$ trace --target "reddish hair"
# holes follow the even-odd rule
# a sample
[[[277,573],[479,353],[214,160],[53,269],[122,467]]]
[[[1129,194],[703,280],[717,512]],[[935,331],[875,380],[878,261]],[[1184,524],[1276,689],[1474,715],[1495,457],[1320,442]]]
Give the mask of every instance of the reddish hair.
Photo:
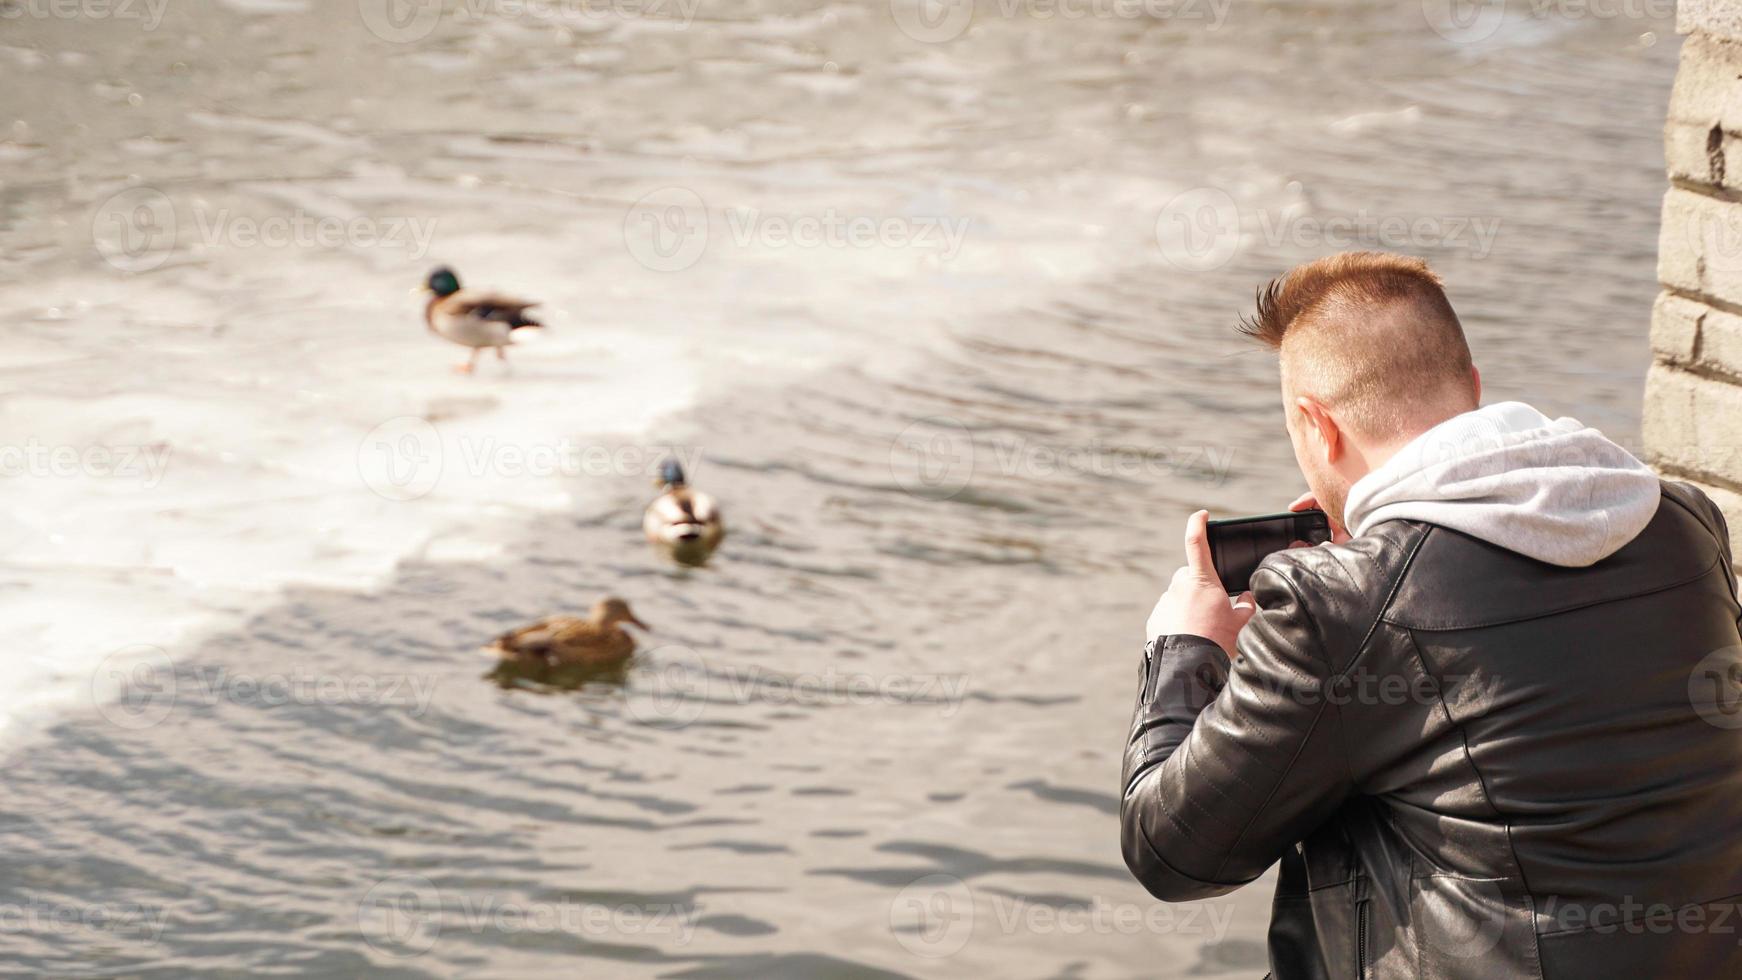
[[[1343,252],[1295,267],[1258,290],[1255,314],[1241,319],[1238,330],[1281,354],[1285,383],[1293,394],[1310,394],[1335,412],[1340,409],[1346,421],[1376,436],[1450,403],[1460,411],[1475,407],[1471,354],[1460,322],[1446,296],[1441,280],[1420,258],[1376,252]]]

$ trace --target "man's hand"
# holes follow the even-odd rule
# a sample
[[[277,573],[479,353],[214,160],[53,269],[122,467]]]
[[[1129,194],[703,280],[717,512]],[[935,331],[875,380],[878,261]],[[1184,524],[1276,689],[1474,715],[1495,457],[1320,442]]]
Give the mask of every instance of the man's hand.
[[[1297,512],[1313,509],[1321,509],[1313,493],[1309,491],[1299,497],[1288,506],[1289,512]],[[1332,543],[1343,543],[1349,541],[1351,537],[1347,530],[1338,524],[1336,519],[1332,518],[1330,522]],[[1297,542],[1290,547],[1301,546],[1308,546],[1303,542]]]
[[[1207,511],[1198,511],[1188,518],[1185,535],[1186,565],[1175,571],[1167,591],[1158,602],[1148,621],[1146,642],[1164,635],[1190,634],[1213,640],[1231,657],[1235,654],[1235,640],[1240,630],[1256,611],[1250,592],[1244,593],[1232,604],[1215,570],[1207,539]]]

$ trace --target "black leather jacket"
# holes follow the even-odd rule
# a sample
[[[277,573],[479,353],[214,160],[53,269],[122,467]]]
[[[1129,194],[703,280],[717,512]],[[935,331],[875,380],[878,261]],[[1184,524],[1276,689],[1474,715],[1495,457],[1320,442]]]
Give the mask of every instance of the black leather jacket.
[[[1225,894],[1282,862],[1270,929],[1270,960],[1275,977],[1544,977],[1742,977],[1742,616],[1723,518],[1711,501],[1690,486],[1665,483],[1661,507],[1646,530],[1615,554],[1586,569],[1547,565],[1450,530],[1406,519],[1383,523],[1354,542],[1274,554],[1252,579],[1259,612],[1240,634],[1233,664],[1210,640],[1166,635],[1149,646],[1124,766],[1121,841],[1129,869],[1157,898],[1181,902]]]

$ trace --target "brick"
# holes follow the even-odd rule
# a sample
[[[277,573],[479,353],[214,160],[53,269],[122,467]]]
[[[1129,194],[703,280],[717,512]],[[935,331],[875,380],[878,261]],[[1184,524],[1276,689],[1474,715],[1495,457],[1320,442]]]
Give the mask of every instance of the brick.
[[[1699,219],[1700,200],[1690,193],[1673,188],[1665,193],[1661,210],[1658,258],[1658,278],[1664,285],[1673,286],[1688,292],[1698,292],[1703,287],[1697,237],[1687,233],[1687,229],[1695,225]]]
[[[1742,387],[1719,379],[1697,377],[1693,379],[1693,406],[1696,413],[1695,444],[1723,453],[1722,458],[1733,458],[1742,462]],[[1713,472],[1742,483],[1742,470],[1715,468]]]
[[[1693,182],[1722,186],[1729,169],[1728,146],[1721,145],[1717,161],[1710,149],[1711,127],[1689,123],[1671,121],[1665,125],[1665,156],[1668,175],[1672,180]]]
[[[1680,460],[1679,449],[1686,432],[1691,431],[1692,393],[1681,380],[1681,374],[1668,366],[1654,363],[1647,373],[1641,424],[1641,434],[1648,458],[1654,462],[1674,464]]]
[[[1651,349],[1661,359],[1679,366],[1693,363],[1699,340],[1701,320],[1709,312],[1709,308],[1699,303],[1665,292],[1660,294],[1653,308],[1650,337]]]
[[[1716,124],[1729,133],[1742,132],[1742,42],[1696,33],[1684,41],[1679,65],[1671,95],[1668,116],[1670,121],[1694,126],[1708,132]]]
[[[1685,230],[1693,221],[1695,203],[1687,193],[1673,189],[1666,193],[1661,206],[1657,274],[1660,283],[1689,292],[1698,292],[1702,285],[1697,251]]]
[[[1676,29],[1678,33],[1687,34],[1698,31],[1742,40],[1742,5],[1733,0],[1679,0],[1676,7]]]
[[[1742,384],[1742,316],[1720,311],[1709,311],[1700,322],[1695,351],[1695,363],[1702,369],[1735,377]]]
[[[1742,484],[1742,386],[1692,374],[1661,363],[1653,365],[1647,375],[1642,428],[1647,454],[1652,461],[1689,473],[1717,478],[1713,482]]]
[[[1727,133],[1723,138],[1721,150],[1721,173],[1714,173],[1704,182],[1734,190],[1742,190],[1742,139]]]
[[[1664,198],[1659,245],[1658,277],[1661,282],[1684,292],[1697,293],[1742,306],[1742,205],[1682,189],[1671,189]]]

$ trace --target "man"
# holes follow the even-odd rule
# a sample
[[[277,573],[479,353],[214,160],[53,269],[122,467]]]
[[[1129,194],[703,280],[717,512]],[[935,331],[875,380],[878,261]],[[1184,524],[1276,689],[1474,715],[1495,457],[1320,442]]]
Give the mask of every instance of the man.
[[[1300,266],[1266,287],[1244,331],[1279,353],[1286,428],[1310,492],[1294,506],[1323,506],[1338,533],[1332,543],[1273,554],[1252,577],[1252,592],[1231,604],[1211,564],[1203,511],[1187,521],[1186,559],[1150,619],[1140,693],[1124,765],[1122,840],[1127,865],[1155,896],[1172,902],[1211,898],[1241,887],[1282,861],[1270,928],[1270,962],[1278,980],[1300,977],[1742,977],[1742,615],[1723,516],[1690,486],[1662,482],[1625,450],[1571,419],[1550,419],[1520,402],[1479,407],[1480,385],[1460,324],[1435,276],[1419,259],[1350,252]]]

